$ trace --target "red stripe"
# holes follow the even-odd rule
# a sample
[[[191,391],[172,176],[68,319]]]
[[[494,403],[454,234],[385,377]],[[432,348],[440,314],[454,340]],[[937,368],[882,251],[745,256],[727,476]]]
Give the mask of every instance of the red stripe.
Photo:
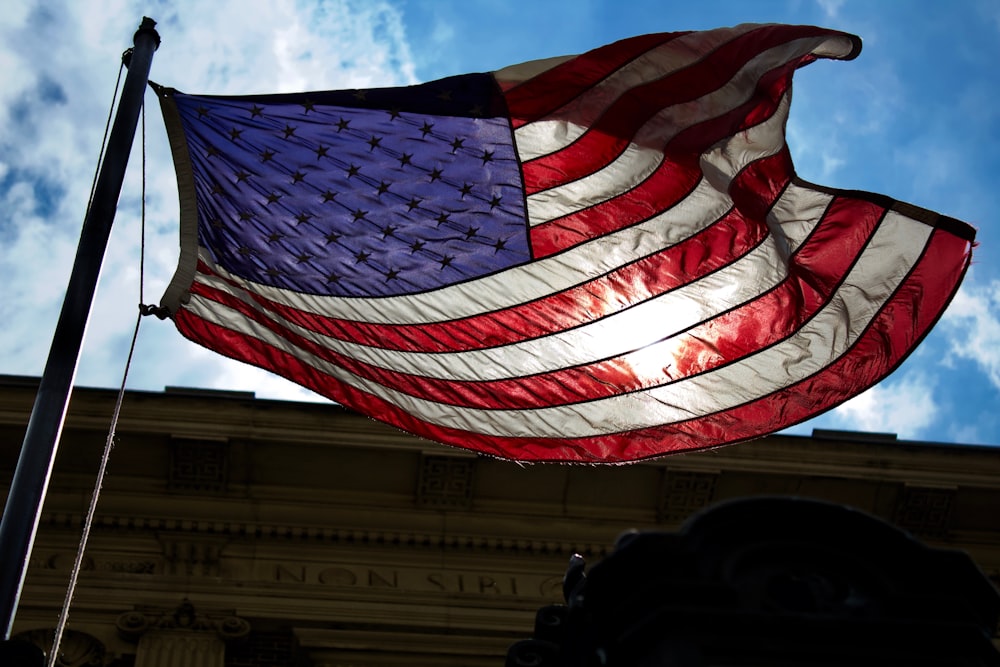
[[[698,99],[722,87],[752,58],[769,49],[783,44],[791,39],[828,33],[818,28],[785,34],[769,30],[762,35],[755,31],[732,40],[695,65],[669,74],[664,78],[632,88],[612,103],[602,117],[572,144],[554,153],[525,162],[523,168],[526,193],[531,194],[575,180],[599,170],[619,156],[634,138],[636,132],[653,116],[668,107]],[[812,55],[802,55],[786,63],[777,64],[774,69],[785,74],[787,81],[781,82],[780,93],[787,89],[793,71],[806,60],[813,60]],[[735,123],[732,129],[716,135],[704,145],[710,145],[735,131]],[[738,107],[743,110],[753,100]],[[734,114],[730,112],[725,115],[733,119]],[[757,90],[758,96],[767,91]]]
[[[531,244],[536,257],[545,257],[598,236],[604,235],[644,220],[675,205],[695,187],[703,174],[699,161],[700,155],[722,137],[732,136],[759,124],[777,110],[780,99],[790,83],[791,69],[786,73],[775,69],[760,81],[775,97],[757,98],[724,116],[701,123],[678,134],[667,145],[663,162],[646,180],[627,192],[597,205],[531,228]],[[762,175],[769,175],[775,180],[764,192],[774,192],[774,187],[783,188],[794,173],[789,159],[785,171],[764,166],[757,171],[741,172],[736,179],[746,176],[755,181]],[[729,188],[739,194],[750,188],[732,182]]]
[[[339,340],[403,351],[447,352],[488,348],[540,337],[589,322],[694,281],[739,258],[760,242],[767,229],[764,223],[752,224],[739,210],[731,212],[695,235],[657,254],[641,259],[614,272],[556,294],[496,312],[445,322],[416,325],[381,325],[324,316],[297,309],[252,293],[248,293],[261,307],[305,328]],[[776,199],[785,183],[778,178],[791,172],[790,157],[785,152],[754,164],[753,169],[744,170],[737,179],[750,178],[763,182],[758,185]],[[213,288],[195,282],[191,290],[212,299]],[[198,269],[201,274],[216,275],[207,265],[199,261]],[[241,282],[226,280],[236,288],[242,290]],[[745,202],[751,209],[755,199]]]
[[[728,192],[736,207],[753,219],[766,220],[767,216],[795,173],[790,151],[786,145],[776,154],[753,162],[741,171],[739,175],[730,184]]]
[[[533,226],[530,230],[530,241],[535,258],[542,258],[550,256],[590,240],[649,219],[670,209],[690,194],[699,183],[703,175],[696,156],[674,160],[667,156],[653,174],[642,183],[630,191],[594,206],[551,221]]]
[[[222,353],[278,373],[345,405],[385,422],[433,440],[505,458],[540,461],[614,462],[636,460],[673,453],[702,449],[758,437],[792,425],[830,409],[888,375],[905,358],[936,321],[952,297],[970,259],[969,243],[936,229],[927,252],[901,287],[847,354],[811,378],[748,404],[701,418],[628,432],[583,439],[500,438],[429,424],[370,394],[338,383],[289,354],[239,334],[204,322],[181,309],[176,316],[178,329],[193,341],[219,349]]]
[[[515,128],[546,116],[587,91],[611,74],[636,58],[666,43],[689,33],[685,32],[675,32],[644,35],[619,41],[590,51],[558,65],[529,80],[514,84],[498,79],[498,83],[503,91]]]
[[[494,447],[490,442],[476,438],[475,443],[466,445],[463,441],[469,433],[456,429],[441,429],[416,418],[378,397],[338,382],[289,353],[270,346],[259,340],[203,320],[181,308],[175,315],[175,324],[182,335],[221,354],[275,373],[349,408],[412,433],[434,438],[431,434],[439,431],[448,434],[437,441],[463,448],[488,452],[496,456],[515,458],[505,447]]]
[[[789,277],[775,289],[757,299],[668,340],[675,341],[673,356],[658,360],[655,374],[634,366],[628,355],[549,373],[507,380],[467,382],[430,379],[374,367],[334,352],[289,331],[231,295],[219,293],[217,299],[312,354],[367,379],[408,394],[446,404],[489,409],[529,409],[544,405],[562,405],[606,397],[672,382],[727,365],[791,335],[825,305],[878,224],[884,210],[866,202],[840,200],[830,208],[829,213],[797,257]]]
[[[971,258],[968,242],[936,229],[929,247],[915,269],[847,354],[810,378],[748,404],[694,420],[582,442],[552,444],[554,448],[569,446],[569,450],[553,452],[549,447],[527,442],[505,442],[512,457],[532,458],[534,452],[543,460],[589,460],[606,455],[618,460],[633,460],[745,441],[791,426],[835,407],[882,380],[898,367],[934,325],[955,293]]]
[[[775,288],[759,297],[675,337],[675,362],[670,371],[673,379],[689,377],[714,370],[778,343],[794,334],[828,303],[878,227],[886,209],[869,202],[836,198],[806,243],[801,246],[789,265],[789,275]]]
[[[488,348],[540,337],[593,321],[693,281],[737,259],[758,244],[767,233],[767,226],[749,223],[739,212],[730,211],[726,216],[690,238],[661,252],[639,260],[604,276],[547,297],[499,311],[452,321],[414,325],[372,324],[325,316],[297,309],[253,293],[247,292],[262,308],[305,328],[340,340],[401,351],[448,352]],[[191,288],[193,293],[219,300],[220,291],[197,281]],[[212,269],[199,262],[199,273],[213,275]],[[245,290],[238,281],[226,280],[238,290]]]

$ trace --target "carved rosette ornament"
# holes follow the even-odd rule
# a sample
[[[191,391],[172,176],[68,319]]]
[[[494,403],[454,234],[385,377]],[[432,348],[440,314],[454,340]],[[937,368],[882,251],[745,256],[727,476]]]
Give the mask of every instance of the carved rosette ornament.
[[[234,615],[199,614],[191,602],[186,599],[176,609],[169,611],[143,609],[126,612],[119,616],[116,624],[119,633],[123,638],[135,642],[150,630],[182,630],[199,632],[213,632],[222,640],[226,642],[241,640],[249,635],[250,625],[246,620]]]

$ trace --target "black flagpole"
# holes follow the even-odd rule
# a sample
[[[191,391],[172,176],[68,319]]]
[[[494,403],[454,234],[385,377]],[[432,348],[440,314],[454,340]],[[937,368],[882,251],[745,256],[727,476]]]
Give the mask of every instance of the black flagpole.
[[[135,38],[121,97],[92,199],[85,218],[75,260],[63,304],[24,439],[0,525],[0,610],[4,640],[9,639],[61,433],[86,326],[111,230],[130,152],[135,135],[153,55],[160,42],[153,19],[144,17]]]

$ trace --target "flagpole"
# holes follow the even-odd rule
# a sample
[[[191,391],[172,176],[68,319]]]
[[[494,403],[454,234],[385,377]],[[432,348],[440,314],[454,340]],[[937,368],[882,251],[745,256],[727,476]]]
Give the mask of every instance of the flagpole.
[[[9,639],[63,425],[89,314],[110,234],[131,148],[135,135],[153,55],[160,41],[153,19],[144,17],[133,39],[134,43],[121,97],[92,199],[85,218],[75,260],[45,367],[43,372],[0,524],[0,610],[4,639]]]

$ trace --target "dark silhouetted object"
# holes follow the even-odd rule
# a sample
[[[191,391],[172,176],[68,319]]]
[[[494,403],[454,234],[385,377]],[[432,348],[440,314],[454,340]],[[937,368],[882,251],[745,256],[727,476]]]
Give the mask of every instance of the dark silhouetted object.
[[[45,667],[45,655],[39,647],[31,643],[21,640],[8,640],[0,642],[0,667]]]
[[[965,553],[929,548],[902,531],[859,511],[811,500],[787,498],[757,498],[725,503],[693,517],[678,533],[629,533],[620,538],[612,554],[586,574],[582,557],[573,557],[563,585],[567,604],[542,608],[537,615],[533,639],[515,643],[508,652],[506,667],[802,667],[858,667],[900,665],[911,667],[1000,667],[1000,656],[990,639],[1000,617],[1000,596]]]

